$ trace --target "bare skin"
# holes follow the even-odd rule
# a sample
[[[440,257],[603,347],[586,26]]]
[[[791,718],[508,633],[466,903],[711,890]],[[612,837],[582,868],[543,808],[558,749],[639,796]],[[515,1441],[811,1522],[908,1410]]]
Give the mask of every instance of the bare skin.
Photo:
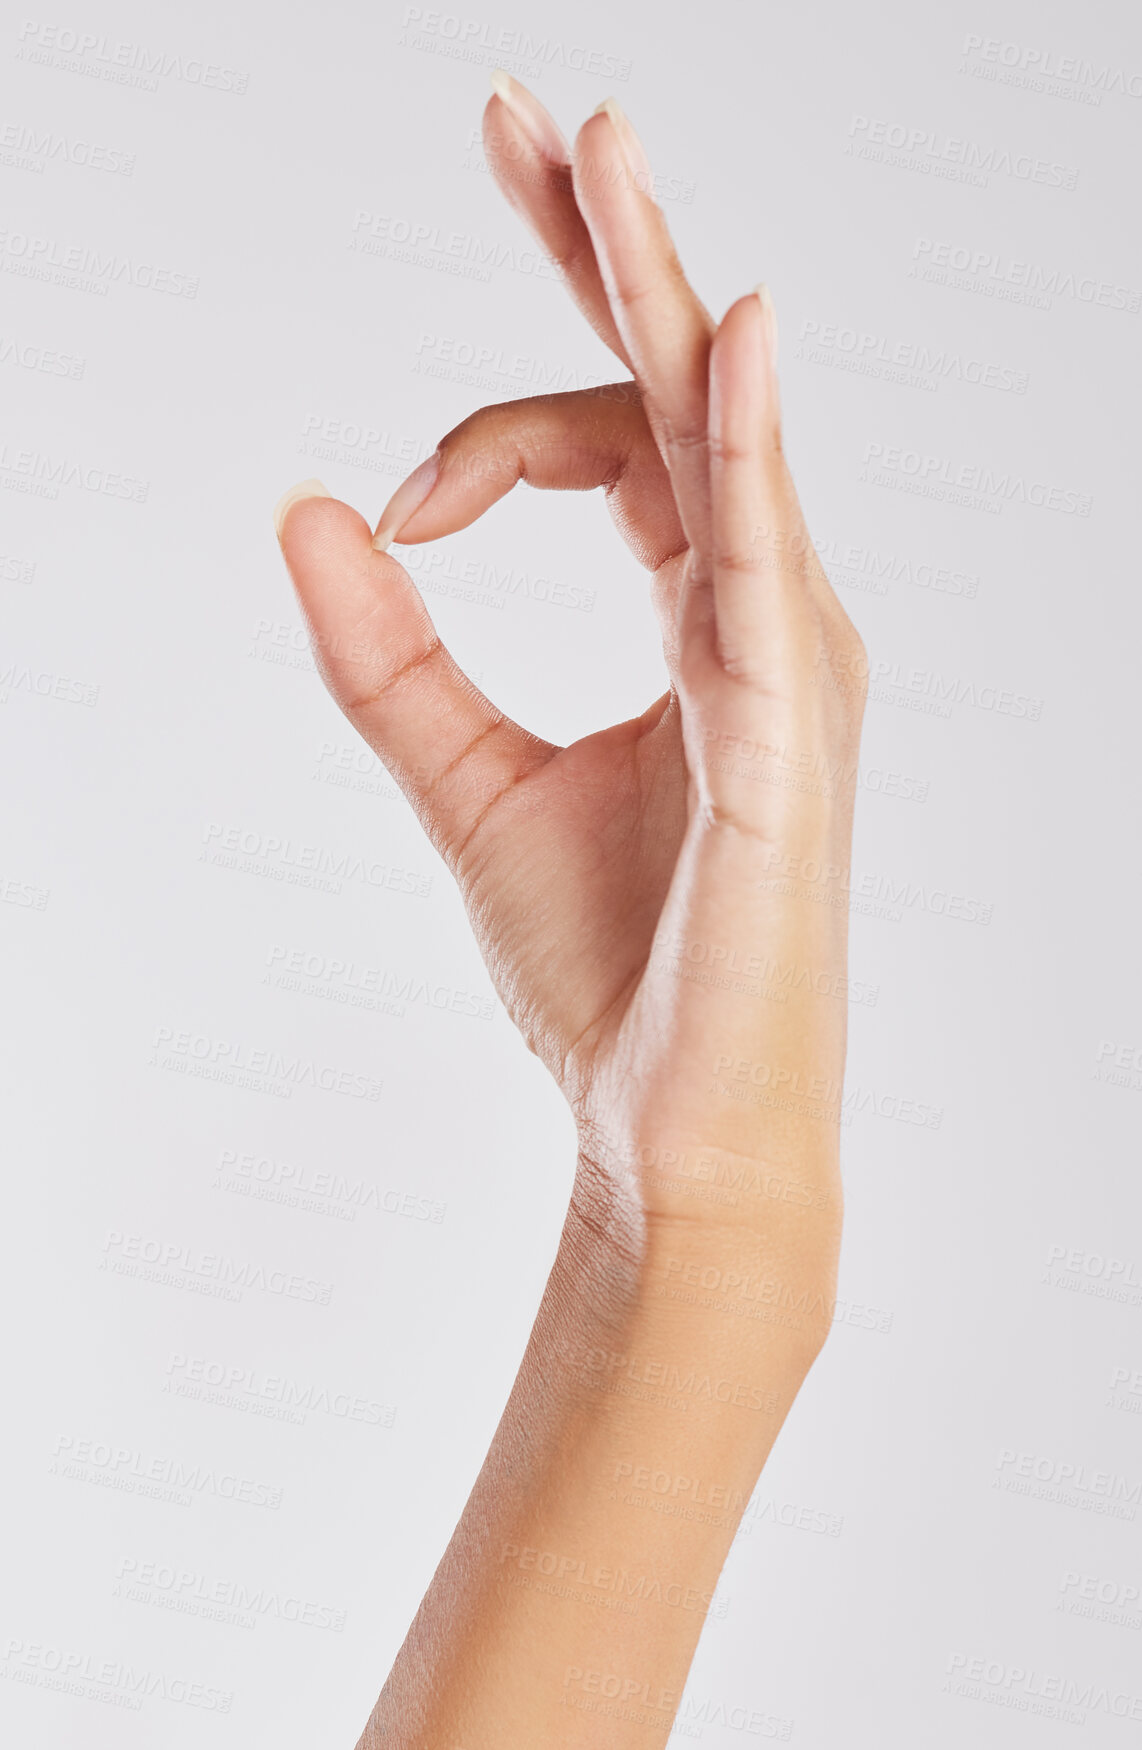
[[[367,523],[313,482],[293,490],[278,509],[279,538],[331,694],[401,785],[452,871],[497,989],[523,1036],[565,1093],[578,1129],[580,1159],[560,1249],[508,1408],[470,1500],[360,1741],[359,1750],[611,1749],[665,1744],[705,1617],[740,1516],[792,1401],[830,1329],[842,1214],[838,1137],[845,1049],[846,892],[865,665],[861,645],[810,544],[782,448],[773,305],[751,292],[714,323],[684,278],[659,208],[649,194],[645,157],[617,108],[597,112],[569,148],[531,94],[502,75],[484,116],[492,169],[561,270],[573,299],[633,376],[609,388],[481,409],[442,439],[426,497],[423,476],[401,488],[381,516],[377,541],[436,541],[472,522],[521,478],[538,487],[604,490],[617,528],[651,575],[670,687],[639,716],[560,749],[528,733],[495,708],[457,667],[437,637],[420,596],[396,558],[377,547]],[[640,1475],[670,1478],[671,1512],[656,1510]]]

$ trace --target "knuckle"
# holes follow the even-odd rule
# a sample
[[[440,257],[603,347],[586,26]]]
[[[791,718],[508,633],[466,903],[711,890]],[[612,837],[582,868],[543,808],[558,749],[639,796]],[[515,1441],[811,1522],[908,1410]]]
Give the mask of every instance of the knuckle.
[[[660,425],[663,441],[668,449],[673,452],[705,451],[710,443],[704,407],[700,410],[687,410],[676,414],[666,413],[660,415]]]
[[[382,669],[382,658],[379,653],[367,664],[354,666],[352,673],[353,684],[347,684],[349,676],[343,673],[337,677],[338,700],[345,715],[351,719],[361,714],[370,714],[385,703],[397,689],[420,678],[427,665],[439,662],[445,653],[440,638],[433,636],[417,654],[394,668]]]
[[[623,280],[615,283],[612,295],[613,301],[626,311],[634,311],[660,293],[661,287],[653,280],[640,281],[630,280]]]
[[[723,437],[711,434],[707,439],[711,460],[723,465],[728,464],[748,464],[756,462],[758,453],[756,450]]]
[[[713,553],[713,565],[716,572],[752,576],[756,574],[759,569],[757,553],[753,548],[731,547],[716,547]]]

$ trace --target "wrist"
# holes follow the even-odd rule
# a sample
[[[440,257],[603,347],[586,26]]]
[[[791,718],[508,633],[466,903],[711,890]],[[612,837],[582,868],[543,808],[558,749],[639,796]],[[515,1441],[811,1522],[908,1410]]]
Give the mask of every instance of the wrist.
[[[842,1216],[839,1181],[827,1190],[789,1170],[747,1168],[737,1156],[733,1161],[740,1193],[733,1204],[708,1204],[683,1196],[677,1209],[647,1202],[639,1181],[601,1167],[593,1155],[580,1153],[555,1273],[585,1290],[567,1324],[572,1334],[605,1327],[612,1348],[620,1352],[630,1330],[669,1353],[702,1356],[763,1353],[772,1369],[805,1375],[830,1332],[834,1311]],[[699,1190],[711,1180],[697,1179]]]
[[[607,1240],[644,1279],[665,1243],[702,1263],[741,1262],[757,1248],[798,1257],[803,1268],[835,1277],[844,1213],[838,1142],[833,1137],[779,1138],[768,1152],[760,1146],[748,1153],[717,1143],[699,1143],[675,1130],[668,1141],[625,1139],[598,1126],[581,1124],[571,1208],[583,1225]]]

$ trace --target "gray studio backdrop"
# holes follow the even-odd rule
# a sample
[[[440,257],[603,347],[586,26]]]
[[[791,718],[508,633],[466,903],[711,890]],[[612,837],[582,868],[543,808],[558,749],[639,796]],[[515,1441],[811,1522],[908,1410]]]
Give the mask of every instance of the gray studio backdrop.
[[[764,277],[777,300],[790,451],[815,540],[874,661],[850,886],[854,999],[843,1139],[849,1220],[835,1333],[782,1434],[728,1563],[675,1735],[720,1750],[766,1738],[808,1746],[1129,1744],[1142,1724],[1142,1232],[1134,1141],[1142,1108],[1142,1025],[1131,882],[1137,875],[1137,416],[1142,269],[1133,212],[1142,99],[1142,33],[1123,0],[1087,4],[500,4],[459,14],[387,3],[69,4],[7,15],[0,36],[0,550],[3,795],[5,1511],[0,1720],[20,1749],[352,1745],[469,1491],[514,1375],[555,1246],[573,1169],[573,1125],[494,998],[453,887],[404,802],[318,683],[269,522],[279,493],[314,473],[370,517],[438,437],[478,404],[618,375],[486,172],[478,128],[494,65],[518,73],[571,131],[606,94],[618,95],[643,134],[685,263],[715,313]],[[645,579],[593,497],[518,492],[467,532],[411,555],[410,567],[456,657],[513,716],[558,741],[640,711],[664,683]]]

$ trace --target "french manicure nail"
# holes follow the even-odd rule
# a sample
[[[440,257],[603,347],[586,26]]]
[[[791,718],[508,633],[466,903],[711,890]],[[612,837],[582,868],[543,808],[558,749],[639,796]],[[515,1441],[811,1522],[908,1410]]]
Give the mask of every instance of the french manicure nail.
[[[560,130],[545,109],[523,85],[502,69],[496,69],[491,76],[491,83],[496,94],[514,116],[533,144],[549,162],[562,168],[570,166],[570,149]]]
[[[372,543],[374,550],[385,552],[403,526],[426,499],[436,482],[440,469],[441,455],[438,449],[418,466],[399,486],[382,512]]]
[[[275,531],[280,543],[285,517],[290,507],[295,503],[309,497],[332,497],[329,491],[319,479],[309,478],[291,487],[280,499],[274,509],[273,516]]]
[[[616,131],[635,186],[657,204],[653,184],[653,174],[644,148],[638,135],[616,99],[608,97],[595,110],[595,114],[606,113],[610,119]]]
[[[761,306],[766,328],[767,339],[772,361],[776,363],[778,348],[778,329],[775,309],[771,293],[766,282],[761,282],[755,288],[755,293]]]

